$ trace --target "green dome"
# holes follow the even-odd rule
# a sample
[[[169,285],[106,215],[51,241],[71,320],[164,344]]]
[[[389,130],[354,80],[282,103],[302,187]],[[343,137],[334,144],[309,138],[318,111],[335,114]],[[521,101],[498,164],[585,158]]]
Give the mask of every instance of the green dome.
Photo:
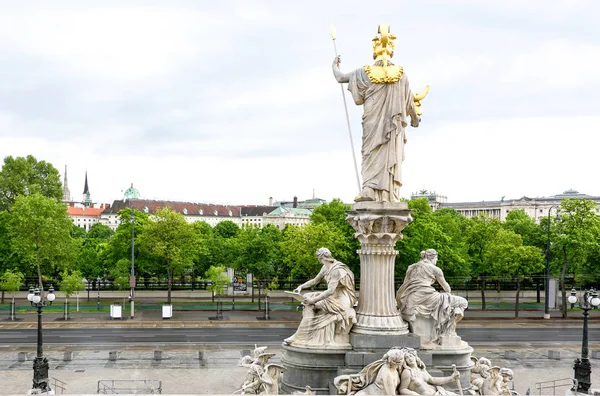
[[[133,187],[133,183],[132,183],[130,188],[127,189],[124,194],[124,198],[127,199],[138,199],[140,198],[140,194],[138,190]]]

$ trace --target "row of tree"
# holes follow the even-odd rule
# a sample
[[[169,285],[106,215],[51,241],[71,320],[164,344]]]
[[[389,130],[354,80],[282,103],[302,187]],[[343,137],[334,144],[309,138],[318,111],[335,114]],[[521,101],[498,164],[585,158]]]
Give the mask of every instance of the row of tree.
[[[115,232],[103,224],[96,224],[87,232],[73,224],[60,200],[62,190],[56,169],[42,160],[43,166],[32,157],[14,159],[8,156],[0,174],[0,251],[0,273],[11,270],[37,277],[39,285],[43,288],[44,277],[66,279],[76,271],[76,275],[91,279],[108,277],[123,288],[128,288],[131,264],[133,236],[135,268],[138,279],[167,279],[169,305],[173,280],[181,278],[193,279],[204,278],[211,267],[235,268],[252,274],[259,279],[298,279],[314,276],[320,268],[314,252],[321,247],[328,247],[337,259],[348,264],[359,278],[360,266],[358,254],[359,244],[353,237],[353,230],[345,219],[349,206],[337,199],[315,208],[309,224],[303,227],[288,226],[282,230],[270,225],[260,228],[250,226],[240,227],[230,221],[224,221],[213,227],[204,222],[188,223],[183,215],[164,207],[151,215],[128,208],[120,212],[120,224]],[[495,276],[513,277],[518,280],[544,273],[546,259],[550,259],[550,269],[553,275],[560,275],[563,293],[563,308],[566,316],[566,294],[564,279],[567,274],[576,274],[580,278],[597,278],[600,271],[600,220],[593,201],[582,199],[564,199],[557,209],[558,218],[545,218],[538,224],[520,209],[511,211],[504,222],[485,216],[466,218],[450,208],[433,211],[425,198],[408,201],[414,220],[403,230],[404,238],[397,242],[396,276],[402,277],[409,265],[419,260],[422,249],[435,248],[439,254],[439,265],[447,276],[480,280],[482,305],[485,310],[485,280]]]

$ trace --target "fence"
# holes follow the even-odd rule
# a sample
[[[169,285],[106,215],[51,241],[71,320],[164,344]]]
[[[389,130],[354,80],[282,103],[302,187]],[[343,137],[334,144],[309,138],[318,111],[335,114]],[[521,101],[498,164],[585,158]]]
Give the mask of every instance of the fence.
[[[66,382],[64,382],[53,377],[50,378],[51,382],[51,389],[53,389],[54,390],[56,394],[64,394],[65,390],[67,389],[67,385]]]
[[[446,280],[454,291],[468,293],[480,291],[485,281],[485,291],[516,291],[518,283],[520,291],[544,291],[544,275],[539,275],[525,277],[503,277],[497,276],[477,277],[447,277]],[[600,290],[600,276],[584,278],[571,274],[565,277],[565,287],[569,292],[571,288],[580,289],[594,287]],[[191,290],[207,290],[210,285],[209,281],[194,281],[188,277],[174,278],[172,285],[172,291]],[[167,279],[137,277],[136,290],[167,290],[168,286]],[[92,279],[86,286],[85,290],[94,291],[115,291],[120,289],[110,279]],[[283,290],[292,290],[309,279],[303,278],[297,279],[277,279],[278,289]],[[252,285],[255,289],[265,289],[272,283],[273,279],[259,279],[255,278]],[[37,277],[26,277],[25,284],[20,290],[27,291],[30,285],[37,285]],[[60,290],[58,279],[47,278],[44,285],[53,285],[56,290]],[[403,281],[403,277],[395,277],[395,289],[397,290]],[[315,290],[323,290],[327,287],[325,283],[314,286]],[[360,278],[355,278],[356,290],[360,289]],[[440,289],[438,284],[433,286]]]
[[[97,394],[162,394],[162,383],[158,380],[99,380],[97,386]]]
[[[577,380],[570,378],[564,378],[562,379],[554,380],[536,383],[535,384],[535,391],[537,395],[550,395],[549,390],[552,389],[552,395],[556,395],[556,388],[562,388],[569,387],[569,389],[573,387],[577,387]],[[560,390],[562,395],[568,389],[563,389],[565,390]]]

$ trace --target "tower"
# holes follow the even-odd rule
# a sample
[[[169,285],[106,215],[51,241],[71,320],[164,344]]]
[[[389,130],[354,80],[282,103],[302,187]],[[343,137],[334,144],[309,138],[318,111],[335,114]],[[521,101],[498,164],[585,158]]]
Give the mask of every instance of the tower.
[[[88,183],[87,172],[86,170],[85,177],[85,181],[83,195],[83,203],[86,208],[91,206],[92,205],[91,196],[89,190]]]
[[[67,202],[67,203],[71,201],[71,197],[69,187],[68,189],[67,169],[67,165],[65,165],[64,179],[63,188],[63,202]]]

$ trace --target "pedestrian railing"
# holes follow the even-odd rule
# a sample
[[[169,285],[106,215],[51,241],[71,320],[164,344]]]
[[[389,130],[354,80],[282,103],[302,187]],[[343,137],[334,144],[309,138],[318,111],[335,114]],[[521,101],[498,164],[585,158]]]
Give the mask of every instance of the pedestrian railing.
[[[50,383],[51,387],[55,392],[56,393],[64,394],[65,391],[67,387],[67,383],[57,379],[57,378],[52,377],[49,379],[51,379]]]
[[[565,378],[561,379],[535,383],[535,390],[536,394],[541,395],[556,395],[556,388],[571,387],[576,386],[576,380],[569,378]],[[552,393],[549,392],[550,388]],[[565,392],[560,392],[563,394]]]
[[[157,380],[99,380],[97,387],[97,394],[162,394],[162,386],[161,381]]]

